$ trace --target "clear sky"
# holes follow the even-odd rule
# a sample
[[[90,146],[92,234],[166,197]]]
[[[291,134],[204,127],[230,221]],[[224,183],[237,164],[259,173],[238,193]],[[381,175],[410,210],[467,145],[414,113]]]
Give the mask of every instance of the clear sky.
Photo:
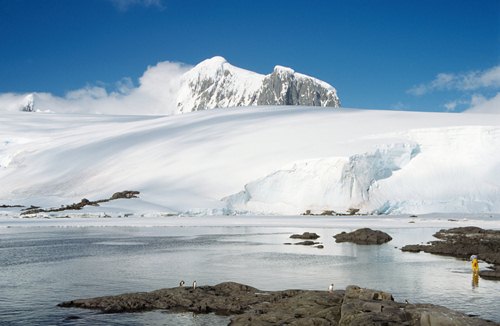
[[[0,93],[47,92],[62,96],[67,92],[90,85],[112,85],[124,77],[131,77],[135,84],[147,67],[161,61],[174,61],[193,65],[209,57],[221,55],[234,65],[261,73],[270,73],[275,65],[289,66],[298,71],[321,79],[335,86],[345,107],[439,111],[461,111],[477,99],[488,100],[500,92],[500,1],[423,0],[415,1],[393,0],[365,1],[263,0],[223,0],[217,1],[173,0],[0,0]]]

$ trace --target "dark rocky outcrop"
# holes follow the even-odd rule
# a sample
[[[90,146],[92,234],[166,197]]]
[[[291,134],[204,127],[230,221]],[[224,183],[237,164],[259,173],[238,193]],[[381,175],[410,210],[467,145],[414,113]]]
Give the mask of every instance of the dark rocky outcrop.
[[[314,245],[319,244],[319,242],[315,242],[311,240],[307,240],[305,241],[298,242],[293,244],[298,245],[303,245],[310,246]]]
[[[304,233],[300,235],[301,234],[294,234],[290,236],[290,238],[295,239],[311,240],[315,240],[319,238],[320,236],[317,234],[313,232],[304,232]]]
[[[401,250],[408,252],[418,252],[422,251],[430,253],[454,257],[464,259],[469,259],[471,255],[478,255],[479,259],[491,264],[500,265],[500,230],[487,230],[477,227],[470,226],[448,229],[449,230],[442,229],[433,236],[441,240],[436,241],[432,241],[427,244],[413,245],[404,246]],[[480,277],[499,278],[498,270],[484,271],[480,272]]]
[[[386,233],[378,230],[373,230],[369,228],[362,228],[349,233],[343,232],[334,236],[337,243],[344,242],[352,242],[358,244],[368,245],[375,244],[381,244],[391,241],[392,237]]]
[[[481,270],[479,273],[480,276],[485,279],[498,280],[500,280],[500,268],[498,265],[492,267],[488,270]]]
[[[296,73],[291,69],[279,66],[276,66],[273,72],[265,77],[262,81],[262,85],[256,96],[256,105],[300,105],[311,106],[334,107],[340,107],[340,102],[334,89],[329,86],[313,78]]]
[[[74,300],[60,303],[59,307],[73,307],[99,310],[108,313],[138,312],[159,309],[164,309],[174,312],[214,313],[221,315],[232,316],[229,325],[237,326],[245,325],[383,325],[433,326],[446,325],[479,326],[495,324],[438,306],[426,304],[406,304],[395,302],[390,293],[350,286],[346,290],[326,291],[293,290],[275,291],[262,291],[246,285],[232,282],[227,282],[212,286],[201,286],[195,289],[182,287],[165,289],[149,292],[131,293],[113,296]]]
[[[127,190],[125,191],[117,192],[113,194],[110,198],[106,199],[102,199],[94,201],[91,201],[85,198],[81,199],[80,202],[62,206],[57,208],[50,208],[44,209],[36,206],[32,206],[29,208],[22,210],[20,215],[24,215],[35,214],[45,212],[58,212],[68,210],[79,210],[87,206],[97,206],[101,203],[107,202],[118,199],[124,199],[137,198],[140,193],[139,191],[131,191]]]

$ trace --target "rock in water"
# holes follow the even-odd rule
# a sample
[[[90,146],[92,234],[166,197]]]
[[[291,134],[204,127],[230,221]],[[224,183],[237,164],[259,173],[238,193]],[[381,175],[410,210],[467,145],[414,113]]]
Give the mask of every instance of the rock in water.
[[[346,242],[352,242],[358,244],[368,245],[375,244],[382,244],[391,241],[392,237],[386,233],[378,230],[373,230],[369,228],[362,228],[349,233],[343,232],[334,236],[337,243]]]
[[[336,325],[350,326],[383,325],[406,325],[410,326],[439,325],[485,326],[493,324],[443,307],[425,304],[407,304],[395,302],[391,294],[386,292],[361,288],[357,286],[349,286],[346,290],[320,291],[298,290],[264,291],[242,284],[231,282],[226,282],[213,286],[201,286],[196,289],[178,287],[150,292],[131,293],[114,296],[75,300],[61,303],[60,307],[74,307],[100,310],[104,312],[119,312],[146,311],[154,309],[166,309],[174,312],[215,313],[221,315],[232,315],[230,325],[237,326],[242,325]]]
[[[304,232],[302,235],[298,234],[294,234],[290,236],[290,238],[295,239],[312,240],[314,240],[320,237],[319,235],[313,232]]]
[[[480,276],[485,278],[500,279],[499,264],[500,266],[500,230],[486,230],[478,227],[468,226],[449,229],[447,230],[443,229],[433,235],[441,241],[432,241],[428,244],[422,245],[406,245],[400,250],[410,252],[415,252],[424,251],[424,252],[467,259],[472,255],[478,255],[479,259],[496,265],[492,271],[480,271]]]

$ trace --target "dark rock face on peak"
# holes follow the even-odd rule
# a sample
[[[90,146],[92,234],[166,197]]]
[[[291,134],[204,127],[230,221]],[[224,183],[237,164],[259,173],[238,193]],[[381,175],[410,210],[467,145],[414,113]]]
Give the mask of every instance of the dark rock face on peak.
[[[286,68],[275,68],[272,74],[268,75],[263,79],[261,88],[256,100],[256,105],[292,105],[309,106],[332,107],[340,107],[340,101],[335,92],[330,89],[322,82],[304,75],[296,74],[293,70]]]
[[[24,102],[20,110],[24,112],[34,112],[35,110],[34,100],[34,96],[33,94],[29,94],[24,98]]]

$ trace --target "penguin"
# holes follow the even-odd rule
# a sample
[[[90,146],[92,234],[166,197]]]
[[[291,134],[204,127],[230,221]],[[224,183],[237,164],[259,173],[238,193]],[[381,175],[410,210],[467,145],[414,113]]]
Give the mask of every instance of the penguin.
[[[330,285],[328,289],[329,292],[332,293],[333,293],[334,288],[334,284],[333,283],[331,284]]]
[[[196,289],[197,285],[196,279],[194,282],[193,280],[193,285],[192,286],[193,290]]]
[[[406,298],[405,300],[405,304],[409,304],[409,302]]]
[[[179,287],[183,287],[185,283],[184,279],[183,281],[182,279],[179,284]]]

